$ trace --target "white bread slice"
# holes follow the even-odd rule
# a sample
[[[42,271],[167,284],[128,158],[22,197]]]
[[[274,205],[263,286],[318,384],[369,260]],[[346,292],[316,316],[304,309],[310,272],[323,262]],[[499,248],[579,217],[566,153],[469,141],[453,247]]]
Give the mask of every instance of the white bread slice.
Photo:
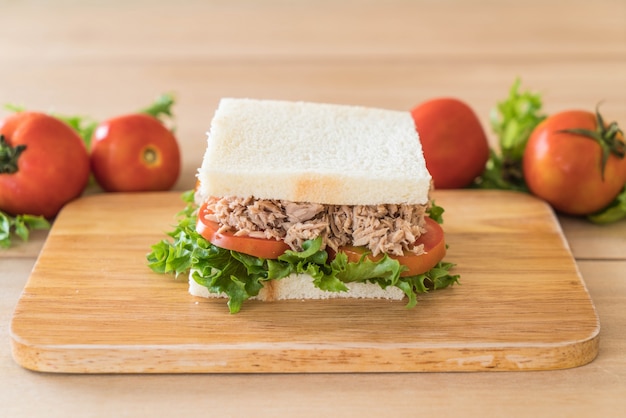
[[[302,102],[226,98],[221,100],[211,124],[206,153],[198,174],[201,196],[253,196],[260,199],[275,199],[326,204],[369,205],[391,203],[426,204],[432,179],[426,168],[421,145],[412,117],[409,112],[343,105]]]
[[[305,274],[298,275],[294,274],[279,280],[274,280],[266,282],[263,288],[256,297],[250,298],[265,301],[270,301],[294,299],[304,299],[358,298],[371,299],[379,299],[400,300],[405,297],[404,293],[398,287],[389,287],[383,290],[378,284],[372,283],[347,283],[348,292],[335,292],[325,291],[315,287],[312,282],[312,278]],[[227,297],[223,294],[211,293],[207,288],[197,283],[192,277],[193,271],[189,274],[189,293],[192,295],[207,298],[220,298]]]

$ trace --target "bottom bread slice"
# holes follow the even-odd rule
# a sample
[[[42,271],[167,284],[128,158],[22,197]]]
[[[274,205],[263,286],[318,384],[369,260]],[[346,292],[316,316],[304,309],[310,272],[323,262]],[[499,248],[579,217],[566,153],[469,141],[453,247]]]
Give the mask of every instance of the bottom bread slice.
[[[282,279],[265,282],[264,286],[256,297],[250,298],[264,301],[268,301],[294,299],[315,299],[348,298],[378,299],[401,300],[406,296],[403,291],[396,287],[389,287],[383,290],[378,284],[372,283],[346,283],[350,291],[342,292],[334,292],[321,290],[313,285],[312,278],[305,274],[296,275],[296,273]],[[192,277],[193,273],[192,271],[189,276],[189,292],[191,295],[208,298],[227,297],[223,294],[211,293],[207,288],[197,283]]]

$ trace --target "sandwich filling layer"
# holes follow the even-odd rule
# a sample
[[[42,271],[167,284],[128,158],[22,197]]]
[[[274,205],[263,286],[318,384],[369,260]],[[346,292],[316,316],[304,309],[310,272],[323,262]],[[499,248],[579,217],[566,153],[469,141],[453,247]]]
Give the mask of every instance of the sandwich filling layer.
[[[207,201],[207,219],[220,225],[219,233],[230,232],[237,236],[247,236],[284,241],[292,250],[301,251],[305,241],[322,237],[322,249],[328,247],[335,251],[344,246],[362,246],[368,248],[374,257],[379,254],[404,255],[409,253],[418,255],[423,253],[423,246],[414,243],[424,231],[424,218],[428,205],[396,204],[358,205],[329,205],[314,203],[305,203],[282,200],[247,198],[227,196],[225,197],[210,197]]]

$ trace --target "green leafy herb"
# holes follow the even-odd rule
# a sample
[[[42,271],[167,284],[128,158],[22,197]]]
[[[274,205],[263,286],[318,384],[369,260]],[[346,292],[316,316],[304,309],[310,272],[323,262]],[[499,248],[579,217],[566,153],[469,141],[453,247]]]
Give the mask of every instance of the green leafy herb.
[[[175,229],[168,234],[173,240],[164,240],[152,246],[151,252],[147,255],[148,265],[153,271],[160,273],[172,273],[177,276],[191,270],[193,279],[213,293],[224,294],[228,297],[228,308],[231,313],[238,313],[244,301],[258,294],[265,281],[282,279],[292,274],[307,274],[313,277],[314,285],[323,290],[336,292],[347,291],[346,283],[355,282],[368,282],[377,283],[382,289],[392,286],[400,288],[407,296],[409,300],[407,307],[414,307],[417,302],[416,294],[449,286],[458,283],[459,275],[450,274],[453,264],[440,262],[435,268],[425,274],[409,277],[399,277],[405,268],[398,261],[386,256],[378,261],[372,261],[365,256],[357,263],[348,262],[346,254],[338,253],[332,261],[328,262],[328,252],[321,250],[322,238],[306,241],[302,251],[287,251],[276,260],[267,260],[216,247],[200,236],[195,229],[195,224],[197,209],[191,201],[193,195],[188,192],[183,197],[187,202],[186,208],[180,213],[181,218]]]
[[[50,225],[44,217],[25,214],[23,215],[18,215],[14,217],[0,211],[0,248],[9,248],[12,243],[12,237],[16,235],[24,241],[28,241],[30,230],[39,229],[49,229]]]
[[[546,116],[541,113],[542,103],[541,96],[527,91],[519,92],[521,81],[517,78],[509,92],[508,98],[498,104],[491,114],[491,126],[498,139],[499,153],[492,149],[484,172],[476,181],[474,186],[480,188],[514,190],[527,192],[522,170],[522,159],[527,142],[533,130]]]

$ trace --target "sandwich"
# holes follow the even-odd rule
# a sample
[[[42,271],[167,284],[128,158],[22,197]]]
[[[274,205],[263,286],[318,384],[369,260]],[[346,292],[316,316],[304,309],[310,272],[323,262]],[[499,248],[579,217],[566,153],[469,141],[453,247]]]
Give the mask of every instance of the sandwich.
[[[211,123],[204,158],[198,171],[196,189],[186,194],[188,204],[176,229],[169,234],[175,241],[162,240],[148,255],[149,267],[158,272],[188,273],[189,291],[194,296],[226,299],[231,313],[237,313],[247,299],[261,300],[354,298],[408,300],[406,307],[415,307],[417,294],[455,284],[459,276],[449,272],[455,265],[443,261],[446,251],[444,234],[440,223],[443,210],[431,200],[432,180],[426,167],[416,127],[409,112],[337,104],[225,98],[220,101]]]

